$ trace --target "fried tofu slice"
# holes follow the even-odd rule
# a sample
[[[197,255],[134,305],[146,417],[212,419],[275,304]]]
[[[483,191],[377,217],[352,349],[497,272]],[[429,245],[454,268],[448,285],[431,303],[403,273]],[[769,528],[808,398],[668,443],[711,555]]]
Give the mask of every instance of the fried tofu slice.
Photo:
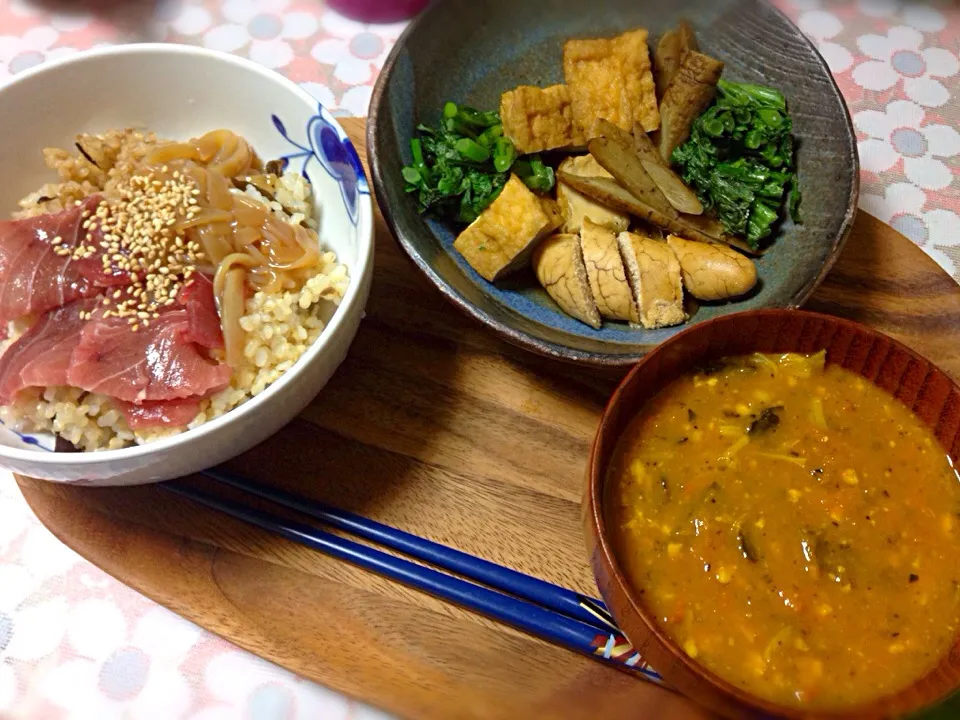
[[[594,299],[581,252],[579,238],[571,234],[557,234],[546,239],[534,250],[532,261],[533,268],[541,285],[565,313],[597,329],[601,328],[601,317]]]
[[[605,119],[630,132],[638,122],[649,132],[660,127],[660,118],[645,29],[636,29],[614,38],[576,39],[567,41],[564,46],[564,71],[572,102],[573,118],[582,130],[585,140],[599,136],[598,122]]]
[[[454,246],[474,269],[485,279],[492,282],[524,266],[538,243],[556,229],[562,221],[562,216],[555,204],[549,200],[544,201],[527,188],[519,178],[512,175],[495,201],[470,225],[455,239]]]
[[[629,228],[629,215],[609,208],[579,192],[566,183],[557,181],[557,200],[564,216],[563,232],[576,234],[580,233],[587,219],[598,225],[617,233],[625,231]],[[559,167],[559,171],[583,177],[596,177],[613,178],[590,154],[565,159]]]
[[[566,85],[560,84],[543,89],[531,86],[521,86],[502,94],[500,104],[500,113],[505,135],[513,142],[519,153],[526,154],[556,149],[574,148],[584,145],[585,140],[574,121],[569,90]]]
[[[564,221],[564,215],[562,210],[556,201],[548,197],[538,196],[540,202],[541,208],[552,224],[552,229],[555,230],[561,226]]]
[[[626,277],[626,272],[618,245],[617,235],[606,228],[595,224],[588,218],[584,220],[580,241],[583,257],[595,303],[602,317],[613,320],[625,321],[635,325],[640,323],[637,305]]]
[[[618,242],[631,287],[639,309],[640,321],[644,328],[653,329],[679,325],[686,321],[687,315],[683,306],[683,288],[680,262],[676,255],[666,242],[630,233],[621,233],[618,237]]]
[[[602,177],[611,178],[613,177],[597,160],[592,154],[586,154],[567,158],[561,163],[560,168],[572,174],[582,177]]]

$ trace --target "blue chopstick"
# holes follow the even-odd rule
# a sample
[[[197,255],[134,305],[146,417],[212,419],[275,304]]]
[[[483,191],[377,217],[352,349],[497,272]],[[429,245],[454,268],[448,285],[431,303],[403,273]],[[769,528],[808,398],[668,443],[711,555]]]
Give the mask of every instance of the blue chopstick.
[[[218,467],[207,470],[204,474],[218,481],[295,510],[329,525],[441,568],[597,627],[605,631],[619,632],[612,617],[601,601],[460,551],[340,509],[242,477],[231,471]]]
[[[277,535],[460,605],[548,641],[657,682],[662,682],[659,675],[645,664],[623,635],[617,630],[600,631],[597,627],[511,595],[450,575],[308,525],[283,518],[197,489],[177,480],[160,485],[170,491]]]

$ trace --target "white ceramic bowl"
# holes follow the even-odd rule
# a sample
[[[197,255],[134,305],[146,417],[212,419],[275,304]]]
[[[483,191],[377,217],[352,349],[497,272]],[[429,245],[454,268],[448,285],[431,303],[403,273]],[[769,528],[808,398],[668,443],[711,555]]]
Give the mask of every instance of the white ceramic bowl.
[[[32,70],[0,89],[0,168],[4,168],[0,192],[0,214],[14,211],[18,200],[56,177],[44,164],[41,152],[47,146],[71,148],[77,133],[131,127],[150,129],[162,137],[185,140],[221,126],[246,137],[263,159],[288,157],[292,168],[305,170],[313,185],[322,241],[349,268],[350,284],[344,300],[319,339],[292,369],[263,393],[221,417],[186,433],[150,444],[118,450],[86,453],[54,453],[50,436],[20,436],[0,426],[0,466],[25,475],[61,482],[97,485],[129,485],[160,481],[196,472],[229,459],[269,437],[297,415],[323,387],[344,359],[358,328],[369,293],[373,262],[373,215],[370,194],[358,156],[342,128],[318,102],[292,82],[249,61],[233,56],[180,45],[140,44],[87,52]]]

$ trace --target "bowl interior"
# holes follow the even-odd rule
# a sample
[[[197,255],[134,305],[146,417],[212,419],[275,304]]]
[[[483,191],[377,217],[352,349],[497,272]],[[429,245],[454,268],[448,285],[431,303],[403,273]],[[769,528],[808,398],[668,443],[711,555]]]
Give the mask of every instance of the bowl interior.
[[[262,159],[288,158],[288,168],[307,174],[313,184],[315,209],[322,244],[335,252],[354,277],[364,271],[372,252],[369,192],[358,158],[344,132],[325,109],[297,86],[253,63],[223,54],[177,45],[130,45],[82,54],[35,70],[0,89],[0,103],[8,111],[0,114],[0,166],[9,169],[0,190],[0,210],[6,218],[21,198],[58,178],[44,163],[42,150],[48,146],[73,150],[76,134],[131,127],[155,132],[158,136],[182,141],[219,128],[227,128],[247,138]],[[52,449],[53,438],[47,435],[21,436],[0,427],[0,445],[27,450]],[[209,424],[228,422],[234,412],[247,412],[270,395],[270,389],[244,406]],[[341,307],[350,303],[359,290],[354,281]],[[296,366],[277,382],[285,382],[298,371]],[[326,332],[300,363],[322,344]]]
[[[705,51],[727,62],[724,78],[770,84],[785,92],[796,126],[804,225],[785,223],[771,250],[759,262],[760,290],[735,304],[704,305],[692,321],[702,321],[734,311],[799,305],[831,263],[851,224],[857,196],[858,168],[855,142],[846,107],[823,60],[786,17],[761,0],[687,0],[675,4],[647,0],[602,0],[587,7],[577,0],[546,0],[540,3],[519,3],[509,0],[472,3],[465,0],[448,0],[434,5],[399,43],[380,78],[371,109],[371,165],[381,206],[401,244],[441,290],[461,306],[511,339],[532,349],[577,360],[626,364],[677,332],[678,328],[649,331],[633,329],[622,323],[608,323],[597,331],[563,314],[539,286],[530,270],[495,285],[483,281],[451,246],[456,234],[449,225],[422,219],[404,190],[400,169],[411,160],[409,143],[418,122],[435,123],[446,100],[465,102],[484,109],[499,107],[499,94],[520,84],[548,85],[562,80],[562,44],[569,37],[611,35],[641,25],[651,30],[651,41],[683,17],[691,19]]]
[[[661,388],[707,361],[756,352],[790,352],[811,353],[826,349],[828,363],[839,365],[866,378],[904,403],[932,430],[953,462],[960,463],[960,388],[946,374],[902,344],[857,323],[829,316],[797,311],[765,310],[723,317],[688,330],[649,354],[630,372],[607,406],[590,459],[587,494],[589,509],[587,531],[595,548],[591,559],[603,595],[620,624],[654,668],[671,684],[717,708],[730,708],[729,697],[744,697],[743,691],[706,671],[677,647],[661,629],[621,571],[606,526],[603,504],[608,465],[620,437],[640,410]],[[960,668],[947,656],[941,665],[912,687],[861,710],[869,716],[912,711],[938,700],[960,684]],[[783,709],[756,699],[750,701],[755,708],[784,714]],[[958,641],[951,656],[960,648]]]

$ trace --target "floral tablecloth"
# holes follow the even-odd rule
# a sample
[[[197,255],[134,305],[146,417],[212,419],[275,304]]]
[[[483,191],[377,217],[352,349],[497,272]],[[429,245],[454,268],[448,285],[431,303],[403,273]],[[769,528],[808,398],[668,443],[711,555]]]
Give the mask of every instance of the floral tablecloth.
[[[0,718],[91,718],[217,719],[375,718],[379,713],[258,659],[170,613],[91,566],[57,540],[33,517],[8,473],[0,474]],[[863,171],[861,206],[907,235],[956,278],[960,279],[960,126],[960,7],[951,0],[777,0],[777,4],[813,39],[831,67],[846,98],[857,130]],[[33,65],[95,46],[134,41],[164,41],[195,44],[245,55],[294,79],[337,114],[365,116],[374,78],[404,25],[368,26],[348,20],[325,7],[323,0],[49,0],[0,0],[0,83]]]

